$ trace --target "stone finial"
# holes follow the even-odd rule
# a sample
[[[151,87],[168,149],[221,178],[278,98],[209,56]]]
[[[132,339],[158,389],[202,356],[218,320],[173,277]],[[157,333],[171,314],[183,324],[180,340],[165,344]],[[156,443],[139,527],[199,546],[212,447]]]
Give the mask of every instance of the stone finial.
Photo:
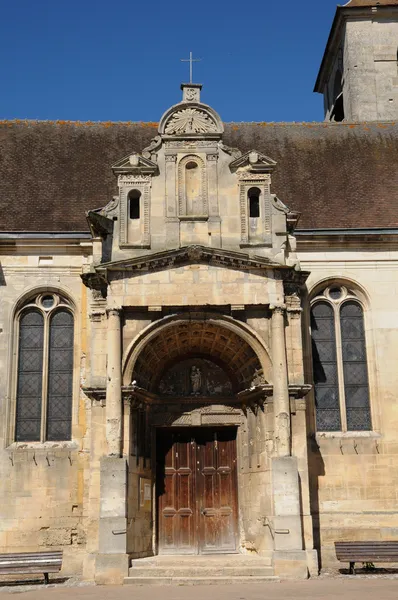
[[[184,83],[180,85],[183,92],[183,97],[182,102],[189,102],[200,103],[200,92],[202,88],[202,84]]]

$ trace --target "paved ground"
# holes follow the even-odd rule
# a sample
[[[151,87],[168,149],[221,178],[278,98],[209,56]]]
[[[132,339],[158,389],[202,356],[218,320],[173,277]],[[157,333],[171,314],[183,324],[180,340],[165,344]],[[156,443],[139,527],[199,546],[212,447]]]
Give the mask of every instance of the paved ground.
[[[0,588],[0,594],[4,600],[7,594],[24,592],[23,600],[70,600],[72,595],[74,600],[187,600],[264,600],[376,600],[398,600],[398,577],[385,576],[365,577],[358,576],[354,578],[349,576],[334,578],[324,577],[312,580],[263,584],[210,586],[179,587],[173,586],[111,586],[103,587],[87,585],[73,587],[69,585],[55,586],[14,587]]]

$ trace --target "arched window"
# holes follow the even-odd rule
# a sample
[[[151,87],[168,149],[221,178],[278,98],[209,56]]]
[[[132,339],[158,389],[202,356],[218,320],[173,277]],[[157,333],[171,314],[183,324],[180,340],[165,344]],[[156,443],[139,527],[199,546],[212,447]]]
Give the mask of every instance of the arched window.
[[[362,306],[353,293],[343,286],[333,284],[316,297],[311,306],[311,327],[313,370],[316,412],[317,431],[358,431],[371,430],[371,422],[364,322]]]
[[[261,192],[259,188],[254,187],[249,189],[248,193],[249,209],[249,217],[254,218],[260,218],[260,196]]]
[[[140,219],[140,204],[141,192],[138,190],[131,190],[128,196],[129,200],[129,213],[130,219]]]
[[[17,319],[18,360],[17,367],[15,441],[60,441],[69,440],[71,436],[74,327],[74,320],[68,300],[57,294],[41,294],[24,305]]]

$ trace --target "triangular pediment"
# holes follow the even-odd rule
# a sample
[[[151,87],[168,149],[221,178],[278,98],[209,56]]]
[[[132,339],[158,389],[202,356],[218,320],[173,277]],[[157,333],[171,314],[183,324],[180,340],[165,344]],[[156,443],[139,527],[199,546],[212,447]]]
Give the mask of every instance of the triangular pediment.
[[[241,156],[230,163],[230,167],[231,171],[235,171],[241,168],[246,168],[253,172],[266,173],[272,172],[275,167],[277,163],[273,160],[265,155],[255,150],[250,150]]]
[[[306,272],[296,271],[293,267],[274,262],[266,257],[248,255],[244,253],[198,245],[184,247],[127,259],[105,263],[90,268],[82,277],[85,284],[90,288],[100,290],[106,295],[105,289],[111,279],[140,274],[173,269],[190,264],[206,264],[210,266],[241,271],[262,271],[265,277],[269,270],[279,271],[279,277],[284,281],[293,281],[303,284],[308,276]]]
[[[129,173],[146,174],[155,174],[158,170],[158,165],[150,159],[145,157],[140,154],[136,153],[131,153],[118,161],[112,165],[112,170],[117,174]]]
[[[197,245],[193,245],[151,254],[144,256],[131,258],[119,261],[105,263],[95,268],[97,272],[103,274],[118,271],[132,271],[141,272],[173,268],[187,264],[207,264],[240,270],[246,270],[274,268],[284,268],[278,263],[276,263],[264,257],[256,256],[250,256],[244,253]]]

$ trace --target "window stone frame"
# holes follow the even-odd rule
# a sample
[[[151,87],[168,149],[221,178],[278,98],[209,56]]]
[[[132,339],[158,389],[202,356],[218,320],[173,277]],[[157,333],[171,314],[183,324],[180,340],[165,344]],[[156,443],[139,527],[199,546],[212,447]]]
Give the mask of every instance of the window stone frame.
[[[331,431],[317,430],[316,424],[315,388],[313,391],[314,404],[313,408],[314,412],[315,434],[322,436],[331,437],[335,436],[338,437],[342,435],[349,436],[362,436],[371,435],[377,431],[376,426],[373,405],[373,390],[370,363],[370,354],[368,350],[368,334],[366,324],[367,305],[361,297],[352,290],[347,282],[329,280],[321,287],[317,285],[317,290],[312,296],[310,303],[309,318],[313,307],[320,302],[328,304],[333,310],[334,327],[336,351],[337,369],[337,383],[339,395],[339,402],[341,430]],[[340,312],[343,305],[348,302],[355,302],[361,307],[364,329],[364,343],[366,355],[367,378],[369,411],[370,415],[370,429],[364,430],[349,430],[347,427],[347,412],[344,381],[344,365],[342,349],[341,319]],[[342,291],[342,297],[336,300],[330,296],[330,290],[339,287]],[[313,359],[311,341],[312,337],[311,328],[311,321],[309,320],[310,357],[311,369],[313,375]]]
[[[12,353],[11,376],[11,403],[8,421],[8,440],[7,447],[34,447],[53,447],[61,445],[75,448],[73,441],[73,426],[75,414],[75,399],[76,393],[75,370],[77,358],[76,349],[76,344],[78,332],[76,313],[74,305],[61,290],[47,290],[34,292],[21,303],[13,315],[12,326]],[[19,357],[19,336],[21,315],[30,308],[41,312],[44,318],[43,323],[43,356],[41,422],[40,431],[40,440],[34,441],[16,441],[17,412],[17,396]],[[71,415],[71,425],[70,438],[65,440],[51,441],[46,440],[47,422],[48,388],[49,372],[50,330],[51,317],[60,309],[69,311],[73,319],[73,342],[72,355],[73,359],[72,380]],[[56,303],[49,309],[45,309],[41,304],[42,298],[50,295],[54,297]]]

